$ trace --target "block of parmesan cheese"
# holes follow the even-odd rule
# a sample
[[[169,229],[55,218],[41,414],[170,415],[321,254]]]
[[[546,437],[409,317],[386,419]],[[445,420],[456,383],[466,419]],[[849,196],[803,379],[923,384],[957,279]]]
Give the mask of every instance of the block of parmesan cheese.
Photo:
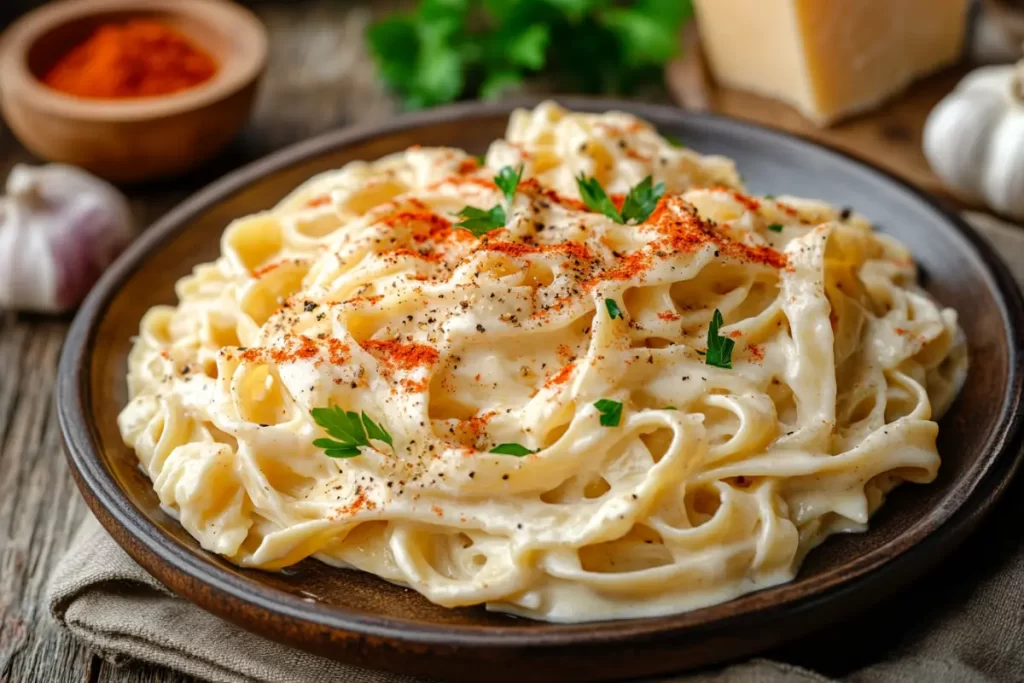
[[[958,59],[965,34],[969,0],[695,0],[702,45],[718,84],[752,91],[788,102],[821,126],[843,117],[870,109],[906,87],[915,79]]]

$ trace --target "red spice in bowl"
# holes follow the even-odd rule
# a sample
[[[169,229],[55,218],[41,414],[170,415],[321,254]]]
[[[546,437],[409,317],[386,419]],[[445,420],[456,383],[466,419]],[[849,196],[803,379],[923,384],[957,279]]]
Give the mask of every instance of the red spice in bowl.
[[[129,21],[106,23],[95,29],[87,39],[69,50],[49,69],[42,79],[49,87],[67,94],[88,98],[133,98],[166,95],[197,86],[213,77],[218,67],[213,57],[176,30],[157,21],[145,19],[134,19]]]

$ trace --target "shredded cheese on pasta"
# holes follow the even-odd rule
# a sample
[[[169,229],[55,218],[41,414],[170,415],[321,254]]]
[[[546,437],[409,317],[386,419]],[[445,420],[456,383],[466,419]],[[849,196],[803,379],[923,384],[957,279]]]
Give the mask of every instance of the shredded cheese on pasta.
[[[356,162],[310,180],[272,210],[234,221],[223,235],[221,257],[178,282],[178,306],[158,306],[147,312],[130,356],[130,402],[118,422],[164,505],[206,549],[247,567],[278,570],[310,556],[407,585],[441,606],[477,605],[535,618],[563,622],[658,615],[694,609],[792,579],[807,551],[833,532],[860,531],[896,483],[932,481],[939,466],[936,418],[948,407],[964,378],[968,358],[955,311],[940,307],[916,285],[916,266],[903,245],[873,230],[862,216],[802,198],[749,196],[730,160],[672,146],[647,123],[625,113],[577,114],[549,103],[512,114],[505,139],[492,143],[483,167],[460,149],[415,147],[371,163]],[[615,202],[648,175],[668,188],[653,213],[639,225],[618,223],[582,204],[575,180],[580,173],[596,178]],[[389,433],[393,447],[372,438],[356,457],[332,458],[312,443],[325,435],[310,411],[331,406],[366,414]],[[464,206],[487,209],[504,201],[492,179],[500,167],[525,168],[504,227],[479,238],[455,225]],[[721,335],[734,341],[731,369],[707,364],[708,326],[716,309],[725,317]],[[600,400],[622,403],[617,425],[601,424]],[[520,456],[489,452],[508,442],[534,452]]]

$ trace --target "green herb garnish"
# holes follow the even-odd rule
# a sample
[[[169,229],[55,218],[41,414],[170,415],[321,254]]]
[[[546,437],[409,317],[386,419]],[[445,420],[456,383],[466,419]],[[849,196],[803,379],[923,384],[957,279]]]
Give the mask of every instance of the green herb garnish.
[[[592,177],[587,177],[582,173],[576,178],[581,198],[586,206],[592,211],[604,214],[618,223],[624,223],[622,216],[596,179]]]
[[[331,438],[319,438],[312,443],[315,447],[324,449],[327,456],[334,458],[348,458],[360,455],[360,447],[370,446],[369,438],[385,442],[393,448],[393,439],[386,429],[376,423],[364,412],[360,415],[351,411],[346,412],[336,405],[329,408],[315,408],[310,412],[316,424],[323,428]]]
[[[406,108],[423,108],[463,98],[496,98],[533,74],[541,73],[558,91],[627,93],[661,81],[662,67],[679,52],[681,27],[693,14],[690,0],[638,0],[628,3],[599,0],[420,0],[413,12],[392,15],[369,26],[365,39],[383,80],[403,97]]]
[[[652,186],[652,176],[648,176],[630,190],[625,199],[622,211],[622,216],[625,222],[634,221],[639,224],[646,220],[656,207],[659,200],[665,191],[665,183],[661,182]]]
[[[605,300],[605,305],[608,313],[611,319],[622,318],[622,314],[620,309],[616,301],[607,297]]]
[[[463,219],[453,227],[466,229],[478,238],[483,236],[491,231],[505,226],[507,219],[506,208],[500,204],[488,210],[479,209],[471,206],[464,207],[459,214]],[[493,179],[496,185],[504,194],[509,211],[523,171],[521,164],[517,169],[507,166],[503,167]]]
[[[669,134],[662,134],[662,136],[668,143],[674,147],[681,148],[686,148],[687,146],[676,136]]]
[[[503,193],[509,205],[513,200],[516,189],[521,179],[524,166],[520,165],[515,169],[509,166],[504,166],[494,178],[494,182]]]
[[[540,451],[535,451],[516,443],[504,443],[498,445],[489,451],[491,453],[509,455],[517,457],[521,457],[535,453]]]
[[[608,427],[615,427],[619,425],[621,418],[623,403],[606,399],[601,399],[593,403],[600,413],[600,425]]]
[[[707,351],[705,357],[705,361],[707,365],[728,369],[732,369],[731,356],[735,343],[733,339],[719,335],[719,331],[724,322],[721,312],[716,308],[709,326]]]
[[[494,230],[505,226],[506,216],[504,208],[499,205],[488,210],[484,210],[469,206],[464,207],[459,215],[464,219],[453,227],[466,229],[478,238]]]
[[[784,225],[777,223],[773,223],[768,226],[768,230],[775,232],[782,232]]]
[[[631,221],[642,223],[653,211],[665,190],[665,184],[661,182],[652,186],[652,178],[648,176],[630,190],[625,199],[621,214],[597,180],[581,173],[577,178],[578,189],[585,205],[591,210],[605,215],[622,225]]]

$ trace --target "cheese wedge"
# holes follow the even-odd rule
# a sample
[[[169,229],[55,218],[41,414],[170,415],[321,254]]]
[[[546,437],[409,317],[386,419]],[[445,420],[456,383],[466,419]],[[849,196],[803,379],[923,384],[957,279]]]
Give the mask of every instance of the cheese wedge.
[[[703,48],[716,79],[723,86],[753,91],[791,103],[810,119],[822,125],[876,106],[920,77],[958,59],[966,31],[968,0],[694,0]]]

